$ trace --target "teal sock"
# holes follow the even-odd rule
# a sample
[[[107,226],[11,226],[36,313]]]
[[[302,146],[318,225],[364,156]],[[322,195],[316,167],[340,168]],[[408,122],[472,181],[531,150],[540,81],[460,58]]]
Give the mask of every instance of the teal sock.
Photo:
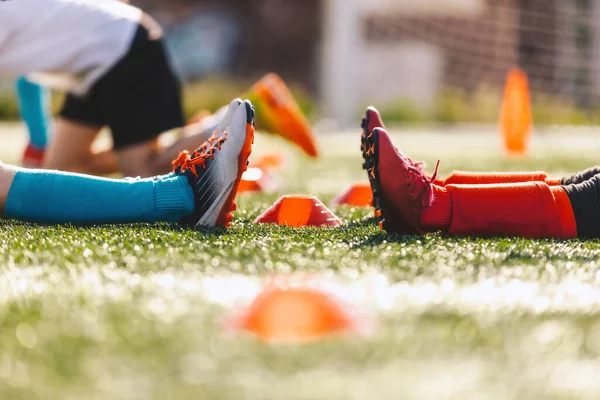
[[[46,147],[48,141],[51,116],[50,111],[49,96],[46,90],[42,87],[33,83],[22,77],[17,80],[16,87],[19,103],[22,118],[28,128],[31,144],[38,148],[42,149]]]
[[[19,169],[15,176],[7,197],[5,212],[7,218],[44,223],[63,223],[86,224],[143,222],[153,223],[158,221],[177,222],[183,217],[192,213],[194,208],[193,192],[184,176],[166,176],[161,179],[118,180],[54,171]]]

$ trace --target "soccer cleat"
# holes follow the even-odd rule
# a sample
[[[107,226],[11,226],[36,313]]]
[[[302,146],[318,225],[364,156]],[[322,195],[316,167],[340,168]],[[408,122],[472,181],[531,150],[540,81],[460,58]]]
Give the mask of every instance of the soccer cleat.
[[[184,152],[178,159],[177,174],[186,176],[193,190],[196,206],[193,214],[184,218],[181,223],[191,224],[197,227],[231,226],[232,214],[236,207],[235,198],[242,174],[246,171],[249,157],[254,139],[254,110],[250,101],[246,100],[235,112],[227,130],[221,134],[214,134],[211,143],[207,142],[190,156]]]
[[[270,73],[257,82],[251,89],[251,99],[252,97],[257,110],[259,129],[264,129],[267,131],[278,134],[300,147],[306,154],[312,157],[318,157],[318,151],[315,138],[309,123],[283,80],[276,74]]]
[[[375,107],[369,106],[366,110],[361,123],[362,132],[361,137],[361,150],[364,161],[362,167],[367,171],[373,199],[373,205],[375,208],[374,216],[378,220],[380,228],[384,225],[381,221],[381,203],[380,190],[374,185],[375,181],[373,166],[373,157],[374,146],[370,144],[372,141],[372,133],[376,128],[380,128],[384,129],[385,127],[379,112]],[[401,216],[395,214],[393,209],[389,209],[388,213],[390,221],[401,220]]]
[[[230,125],[237,109],[243,105],[242,99],[238,98],[232,100],[229,105],[218,110],[213,114],[205,118],[210,119],[214,118],[215,121],[218,121],[215,130],[222,132],[226,131]]]
[[[363,157],[364,161],[363,165],[363,169],[368,170],[370,167],[369,163],[367,159],[367,153],[369,149],[366,145],[366,140],[367,138],[375,128],[379,128],[386,129],[382,119],[381,115],[377,109],[373,106],[369,106],[365,112],[362,121],[361,126],[362,130],[361,137],[361,150]],[[421,169],[425,168],[425,163],[420,161],[416,162],[410,161],[414,164],[413,165]],[[436,181],[436,183],[443,185],[443,182]]]
[[[433,194],[432,182],[437,175],[437,166],[433,178],[427,177],[419,166],[395,147],[386,131],[380,128],[375,128],[366,138],[365,142],[366,150],[365,151],[368,175],[374,194],[375,215],[381,228],[389,233],[410,234],[424,233],[419,224],[419,219],[422,209],[431,205]]]
[[[172,162],[173,167],[172,172],[179,173],[181,167],[186,160],[196,157],[204,153],[215,143],[221,138],[227,136],[227,132],[238,109],[243,106],[243,101],[238,98],[230,102],[229,106],[227,108],[223,107],[222,116],[218,124],[209,139],[191,154],[187,150],[180,153],[179,157]]]
[[[42,165],[45,153],[45,149],[37,147],[30,143],[29,143],[26,148],[23,155],[22,160],[22,166],[29,168],[40,168]]]

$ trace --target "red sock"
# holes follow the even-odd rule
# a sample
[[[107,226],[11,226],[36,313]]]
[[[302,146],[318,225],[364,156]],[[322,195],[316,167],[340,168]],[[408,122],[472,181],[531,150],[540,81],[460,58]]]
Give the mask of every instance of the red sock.
[[[424,208],[420,216],[419,223],[423,230],[430,232],[441,230],[447,230],[450,226],[452,214],[452,198],[450,192],[441,186],[433,185],[433,200],[430,207]]]
[[[542,181],[507,184],[470,185],[449,185],[444,188],[452,195],[452,220],[447,232],[451,234],[483,236],[513,236],[535,238],[560,237],[575,237],[577,233],[575,220],[569,198],[565,191],[559,186],[550,186]]]
[[[443,186],[450,184],[491,184],[512,183],[538,181],[543,182],[547,180],[547,175],[543,172],[477,172],[455,171],[444,180]]]

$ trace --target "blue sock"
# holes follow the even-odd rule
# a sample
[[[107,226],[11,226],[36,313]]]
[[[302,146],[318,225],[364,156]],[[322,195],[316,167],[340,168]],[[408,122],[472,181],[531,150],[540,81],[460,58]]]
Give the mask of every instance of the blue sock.
[[[15,176],[7,197],[5,212],[7,218],[43,223],[63,223],[86,224],[144,222],[153,223],[158,221],[177,222],[183,217],[192,213],[194,208],[193,192],[184,176],[166,176],[161,179],[120,180],[94,177],[84,175],[42,170],[19,169]]]
[[[31,144],[40,149],[45,148],[47,144],[49,135],[50,119],[50,107],[49,96],[46,90],[42,87],[29,81],[22,77],[17,80],[16,87],[20,108],[22,118],[28,128]]]

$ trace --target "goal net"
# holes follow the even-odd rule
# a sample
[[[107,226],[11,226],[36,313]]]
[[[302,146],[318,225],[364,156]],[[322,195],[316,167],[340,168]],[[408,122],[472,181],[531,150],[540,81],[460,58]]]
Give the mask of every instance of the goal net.
[[[496,118],[506,75],[511,68],[518,67],[527,73],[534,103],[534,115],[544,123],[585,123],[594,121],[595,109],[600,102],[600,0],[326,0],[321,81],[325,109],[341,124],[345,124],[369,101],[386,108],[402,108],[414,112],[398,116],[407,119],[416,118],[484,122]]]

